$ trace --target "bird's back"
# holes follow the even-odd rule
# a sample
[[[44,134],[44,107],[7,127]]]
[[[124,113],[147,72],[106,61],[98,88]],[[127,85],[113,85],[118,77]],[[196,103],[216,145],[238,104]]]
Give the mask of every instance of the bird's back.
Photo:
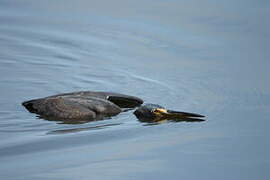
[[[131,96],[115,93],[99,92],[91,91],[82,91],[78,92],[59,94],[47,97],[23,102],[22,105],[29,111],[40,115],[46,118],[46,117],[62,119],[95,119],[98,117],[105,117],[112,116],[116,115],[122,111],[121,108],[135,107],[141,104],[143,101],[137,97]]]

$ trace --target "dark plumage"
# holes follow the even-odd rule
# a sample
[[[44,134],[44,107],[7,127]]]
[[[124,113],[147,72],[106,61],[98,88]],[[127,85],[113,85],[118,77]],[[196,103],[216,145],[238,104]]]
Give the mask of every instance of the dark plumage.
[[[161,106],[156,104],[146,104],[137,108],[134,113],[139,120],[143,122],[154,122],[167,119],[165,120],[182,121],[191,121],[189,122],[196,121],[204,121],[204,120],[200,118],[206,117],[204,116],[199,114],[184,112],[169,110],[168,110]]]
[[[35,99],[28,101],[23,102],[22,105],[30,112],[38,114],[41,117],[48,120],[63,120],[64,123],[76,123],[87,122],[93,120],[103,119],[105,117],[109,117],[114,116],[118,114],[123,111],[123,108],[133,108],[139,106],[134,113],[139,120],[145,122],[154,122],[166,119],[176,121],[203,121],[203,115],[191,113],[168,110],[161,106],[156,104],[147,104],[140,106],[144,102],[140,98],[132,96],[116,93],[105,92],[85,91],[76,92],[59,94],[43,98]]]
[[[118,114],[122,112],[122,108],[133,108],[139,106],[144,102],[141,99],[136,97],[122,94],[106,92],[82,91],[78,92],[59,94],[47,97],[23,102],[22,105],[30,112],[35,113],[39,115],[44,118],[67,119],[77,119],[81,120],[84,119],[93,120],[105,117],[113,116]]]

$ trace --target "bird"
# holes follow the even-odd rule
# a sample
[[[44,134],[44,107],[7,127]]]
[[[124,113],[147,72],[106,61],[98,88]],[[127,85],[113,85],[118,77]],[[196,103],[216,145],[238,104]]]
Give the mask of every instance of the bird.
[[[67,120],[72,123],[85,122],[84,120],[90,121],[93,120],[99,120],[117,115],[122,112],[129,109],[138,108],[132,113],[142,122],[154,122],[166,119],[177,121],[203,121],[203,115],[192,113],[169,110],[157,104],[147,104],[141,105],[145,102],[140,98],[133,96],[117,93],[110,92],[90,91],[80,91],[76,92],[58,94],[42,98],[34,99],[22,102],[22,104],[29,112],[37,114],[41,118],[49,120],[62,120],[68,122]]]
[[[107,92],[89,91],[80,91],[78,92],[64,93],[46,97],[44,98],[40,98],[22,102],[22,104],[29,112],[38,114],[41,118],[53,120],[66,120],[70,119],[75,120],[93,120],[102,119],[105,117],[109,117],[117,115],[121,112],[126,108],[133,108],[138,106],[142,104],[143,100],[137,97],[133,96],[126,95],[118,93]]]
[[[135,110],[133,114],[142,122],[157,122],[163,120],[182,121],[192,122],[199,121],[204,121],[204,115],[186,112],[179,111],[169,110],[160,105],[156,104],[146,104],[139,107]]]

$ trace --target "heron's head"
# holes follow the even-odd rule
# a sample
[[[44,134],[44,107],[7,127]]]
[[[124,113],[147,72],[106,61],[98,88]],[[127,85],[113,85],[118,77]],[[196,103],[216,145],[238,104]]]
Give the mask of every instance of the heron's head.
[[[146,104],[142,106],[141,106],[136,109],[134,113],[138,119],[153,119],[160,118],[164,117],[167,113],[167,110],[163,107],[159,105],[155,104]]]
[[[168,110],[161,106],[156,104],[146,104],[137,108],[134,113],[139,120],[148,122],[149,121],[157,121],[167,119],[171,120],[184,121],[203,121],[203,119],[199,119],[205,117],[202,115],[193,113],[183,112],[178,111]]]

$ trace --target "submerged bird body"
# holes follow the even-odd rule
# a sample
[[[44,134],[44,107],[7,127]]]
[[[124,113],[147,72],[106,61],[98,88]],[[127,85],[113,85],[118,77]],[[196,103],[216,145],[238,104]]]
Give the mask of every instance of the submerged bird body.
[[[38,99],[23,102],[22,105],[30,112],[38,114],[45,118],[68,119],[87,119],[92,120],[116,115],[122,112],[122,108],[133,108],[142,104],[144,102],[139,98],[132,96],[116,93],[105,92],[85,91],[79,91],[81,92],[76,92],[60,94]]]
[[[143,122],[156,122],[161,120],[186,121],[203,121],[203,115],[185,112],[176,111],[168,110],[161,106],[156,104],[147,104],[140,106],[144,102],[140,98],[133,96],[126,95],[117,93],[103,92],[89,91],[82,91],[78,92],[59,94],[43,98],[35,99],[23,102],[22,104],[29,112],[38,114],[41,117],[48,120],[62,120],[66,123],[74,123],[87,122],[93,120],[97,120],[116,115],[123,111],[123,108],[133,108],[138,107],[134,113],[139,120]]]

